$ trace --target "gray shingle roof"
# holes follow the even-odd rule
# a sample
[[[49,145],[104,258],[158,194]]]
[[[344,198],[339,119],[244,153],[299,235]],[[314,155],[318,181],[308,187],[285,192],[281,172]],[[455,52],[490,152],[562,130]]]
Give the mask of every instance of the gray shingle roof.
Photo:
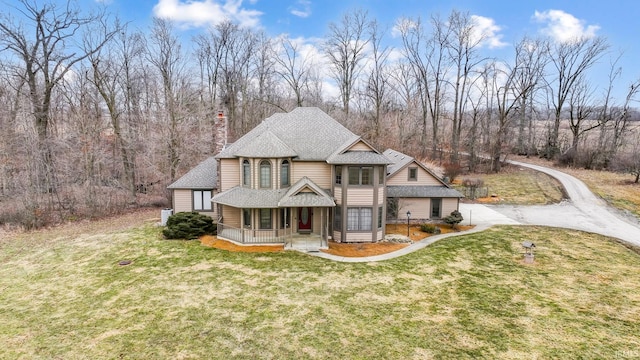
[[[330,164],[361,164],[384,165],[390,163],[389,159],[385,156],[381,154],[373,152],[365,151],[348,151],[341,154],[335,154],[326,160]]]
[[[238,208],[277,208],[280,198],[286,193],[286,189],[269,190],[263,189],[253,189],[237,186],[214,196],[211,201],[213,202]]]
[[[460,198],[464,197],[461,193],[454,189],[443,186],[387,186],[387,197],[408,198]]]
[[[288,146],[269,130],[257,135],[254,140],[247,144],[236,152],[237,156],[256,158],[281,158],[294,157],[298,154]]]
[[[386,149],[383,154],[392,162],[387,168],[388,176],[391,176],[415,160],[413,157],[391,149]]]
[[[243,187],[235,187],[216,195],[212,199],[213,202],[238,208],[270,208],[293,207],[334,207],[335,203],[330,195],[328,194],[307,177],[303,178],[287,189],[251,189]],[[300,192],[306,188],[312,189],[312,192]]]
[[[217,160],[213,157],[209,157],[167,187],[169,189],[213,189],[217,188]]]
[[[269,131],[296,154],[297,160],[325,161],[346,143],[360,138],[321,110],[313,107],[299,107],[288,113],[277,113],[264,120],[257,126],[218,154],[217,158],[231,158],[242,156],[243,148],[252,143],[261,144],[263,139],[259,135]]]

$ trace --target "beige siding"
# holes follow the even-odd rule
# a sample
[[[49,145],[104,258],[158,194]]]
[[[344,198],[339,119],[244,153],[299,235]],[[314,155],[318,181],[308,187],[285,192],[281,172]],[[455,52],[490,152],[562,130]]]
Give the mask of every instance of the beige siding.
[[[430,218],[430,199],[426,198],[400,198],[399,201],[398,220],[406,220],[406,215],[407,211],[411,211],[411,219],[420,220],[425,220]]]
[[[442,186],[442,183],[439,181],[429,173],[415,163],[411,163],[388,179],[386,184],[395,186],[402,185],[419,185]],[[408,181],[409,172],[409,168],[417,168],[417,181]]]
[[[347,206],[362,205],[366,205],[371,206],[373,203],[373,187],[369,187],[359,188],[351,187],[347,189]]]
[[[187,189],[173,189],[174,199],[174,213],[183,212],[188,212],[192,211],[192,191]]]
[[[339,205],[342,203],[342,188],[337,186],[341,186],[339,185],[338,184],[334,190],[334,197],[336,201],[336,204]]]
[[[241,216],[241,209],[235,208],[229,206],[223,205],[222,214],[223,212],[223,218],[222,222],[226,225],[238,228],[240,228],[241,220],[240,222]]]
[[[373,149],[363,142],[361,141],[359,141],[350,148],[349,147],[349,151],[373,151]]]
[[[458,206],[459,200],[456,198],[443,198],[442,201],[442,216],[443,218],[447,216],[452,212],[455,210],[458,210]]]
[[[339,231],[333,231],[333,240],[336,241],[341,241],[341,232]]]
[[[240,163],[238,159],[220,159],[220,183],[221,187],[220,191],[224,191],[236,186],[240,185]]]
[[[346,234],[346,238],[345,242],[372,242],[372,233],[370,232],[350,232]]]
[[[380,241],[384,239],[384,231],[381,230],[377,232],[377,234],[376,241]]]
[[[324,162],[292,162],[291,183],[295,183],[305,176],[311,179],[315,183],[323,189],[327,189],[331,188],[332,181],[331,180],[331,165]]]

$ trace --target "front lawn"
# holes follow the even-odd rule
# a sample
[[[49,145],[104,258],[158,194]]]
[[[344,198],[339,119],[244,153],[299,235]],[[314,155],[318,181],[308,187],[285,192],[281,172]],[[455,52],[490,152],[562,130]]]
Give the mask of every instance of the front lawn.
[[[50,237],[46,231],[0,242],[0,358],[51,359],[201,359],[270,359],[308,358],[317,359],[532,358],[623,358],[640,350],[640,255],[601,236],[574,231],[534,227],[499,227],[480,233],[444,239],[420,251],[385,262],[357,264],[338,263],[295,252],[237,253],[203,246],[197,241],[162,241],[159,228],[148,223],[142,227],[114,232],[86,233]],[[537,250],[534,265],[523,264],[520,243],[525,240],[536,242]],[[118,265],[121,260],[131,260],[130,265]]]

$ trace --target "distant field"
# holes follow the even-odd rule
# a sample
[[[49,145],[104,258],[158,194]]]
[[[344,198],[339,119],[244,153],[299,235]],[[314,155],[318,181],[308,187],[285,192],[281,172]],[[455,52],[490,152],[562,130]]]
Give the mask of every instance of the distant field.
[[[5,237],[0,243],[0,358],[51,359],[257,359],[327,359],[524,358],[626,358],[640,350],[640,255],[600,235],[539,227],[497,227],[484,232],[442,240],[418,252],[386,262],[357,264],[338,263],[295,252],[237,253],[201,246],[198,242],[169,241],[161,239],[159,230],[150,218],[139,228],[131,217],[124,222],[114,218],[111,230],[106,222]],[[526,239],[537,243],[535,264],[523,264],[521,242]],[[131,260],[130,265],[118,265],[121,260]]]

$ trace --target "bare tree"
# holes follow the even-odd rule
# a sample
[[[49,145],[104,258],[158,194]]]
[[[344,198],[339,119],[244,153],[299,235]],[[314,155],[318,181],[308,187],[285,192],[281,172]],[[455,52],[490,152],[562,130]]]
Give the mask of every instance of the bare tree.
[[[130,202],[135,204],[136,198],[136,154],[134,145],[137,139],[135,128],[137,108],[137,96],[133,93],[136,85],[133,83],[132,68],[136,58],[142,55],[143,48],[139,37],[135,34],[129,34],[124,27],[112,43],[89,57],[92,68],[91,75],[88,74],[88,78],[93,84],[102,98],[106,106],[115,138],[115,151],[119,154],[124,176],[125,187],[129,190]]]
[[[549,51],[550,61],[554,78],[549,84],[549,89],[553,92],[552,100],[552,104],[554,112],[554,121],[549,134],[546,148],[543,155],[548,158],[554,158],[560,153],[559,134],[562,112],[565,104],[573,88],[581,78],[601,57],[609,47],[605,39],[600,37],[581,37],[565,42],[557,42],[549,45]]]
[[[102,24],[105,18],[105,13],[85,15],[69,0],[61,10],[55,2],[47,2],[41,5],[27,0],[19,0],[19,7],[14,8],[23,18],[17,18],[9,14],[3,14],[0,23],[0,44],[5,51],[9,51],[16,60],[20,62],[22,75],[29,89],[29,95],[38,142],[35,144],[40,153],[41,167],[38,178],[42,180],[36,185],[40,187],[40,191],[52,192],[56,190],[54,160],[50,146],[50,127],[51,123],[50,112],[53,91],[72,70],[75,65],[100,49],[105,43],[111,39],[115,32],[104,27],[94,27],[93,25]],[[82,50],[75,42],[77,32],[100,29],[100,41],[95,42],[94,47]]]
[[[372,132],[370,136],[373,142],[376,143],[380,140],[382,118],[384,109],[389,88],[388,81],[388,71],[387,67],[388,59],[391,49],[390,47],[382,45],[382,40],[384,35],[384,31],[380,29],[377,21],[371,21],[370,32],[369,38],[372,50],[370,57],[370,66],[368,70],[364,92],[364,96],[371,107],[371,115],[364,115],[370,120]]]
[[[516,54],[520,59],[519,61],[521,65],[515,80],[516,91],[522,93],[519,109],[520,119],[518,123],[518,131],[516,148],[518,153],[529,155],[533,147],[533,117],[535,109],[533,105],[536,91],[541,88],[544,80],[544,70],[548,61],[546,41],[539,39],[531,39],[525,36],[516,46]],[[525,134],[525,129],[528,129],[528,134]]]
[[[276,72],[286,83],[293,93],[296,106],[303,106],[304,102],[304,90],[307,85],[309,78],[312,64],[310,59],[301,54],[300,43],[286,36],[281,36],[278,42],[278,50],[274,58],[277,64]]]
[[[420,146],[422,150],[422,156],[426,155],[427,143],[427,121],[431,120],[431,157],[436,159],[440,141],[439,130],[444,106],[445,88],[448,67],[447,67],[445,47],[449,41],[450,30],[445,21],[437,17],[431,17],[432,35],[427,36],[419,18],[415,20],[405,19],[398,24],[401,34],[403,43],[403,50],[411,67],[411,71],[415,78],[418,88],[417,95],[420,100],[421,108],[421,127]]]
[[[592,99],[593,90],[587,80],[583,77],[577,81],[575,85],[570,91],[568,99],[569,107],[568,111],[569,115],[569,126],[572,136],[572,143],[568,152],[575,154],[577,154],[580,141],[586,133],[599,127],[601,123],[597,122],[587,125],[586,124],[587,119],[594,113],[593,98]]]
[[[366,48],[370,41],[369,30],[371,22],[366,11],[357,10],[352,13],[348,13],[344,15],[339,23],[329,23],[329,34],[323,47],[324,51],[328,58],[332,74],[339,88],[341,101],[345,116],[345,122],[349,122],[350,103],[352,99],[355,85],[362,68],[362,63],[365,57]]]
[[[453,10],[449,16],[447,25],[450,29],[450,34],[446,48],[452,63],[455,74],[453,80],[453,103],[451,149],[451,159],[452,163],[457,163],[458,159],[458,153],[460,149],[460,139],[462,131],[462,122],[466,104],[467,94],[472,81],[472,73],[475,67],[486,59],[478,57],[478,50],[485,38],[485,34],[479,34],[476,29],[477,25],[468,13],[463,13]]]
[[[168,133],[166,148],[170,183],[176,179],[176,173],[180,160],[180,156],[179,149],[181,144],[179,130],[179,125],[182,119],[179,110],[179,94],[178,89],[180,84],[183,68],[181,47],[177,38],[173,33],[173,29],[170,23],[166,20],[154,18],[153,25],[150,36],[150,42],[147,47],[147,59],[156,69],[160,75],[162,87],[162,97],[164,112],[164,116],[166,119],[166,129]]]

